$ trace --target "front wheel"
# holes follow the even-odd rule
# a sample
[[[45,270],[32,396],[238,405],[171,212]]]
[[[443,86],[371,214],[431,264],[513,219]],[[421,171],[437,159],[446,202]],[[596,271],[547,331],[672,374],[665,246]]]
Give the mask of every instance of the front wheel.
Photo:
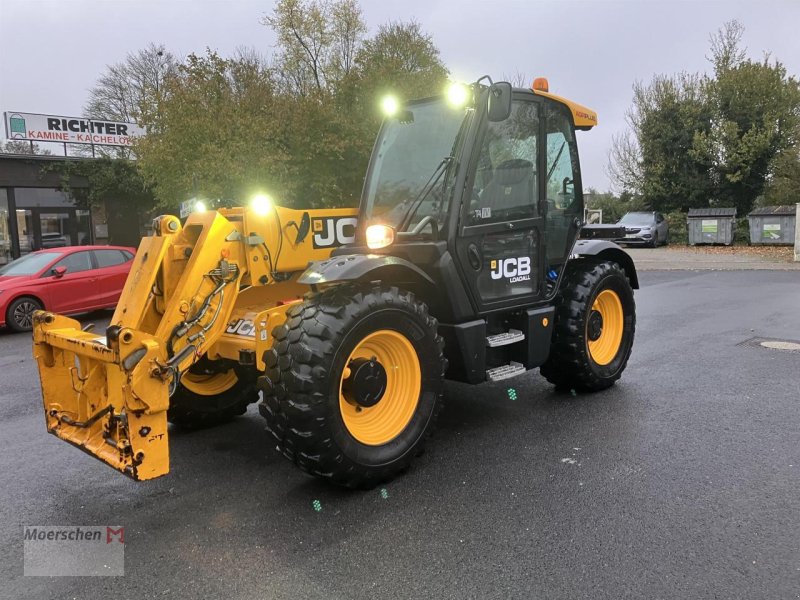
[[[31,331],[33,327],[33,315],[36,310],[42,310],[43,306],[37,299],[25,296],[17,299],[12,302],[7,309],[6,320],[7,325],[13,330],[17,332],[22,332]]]
[[[635,306],[632,289],[623,269],[615,262],[605,261],[577,260],[569,263],[556,310],[550,356],[540,370],[544,377],[559,388],[569,388],[587,391],[596,391],[610,387],[621,375],[627,364],[632,348],[635,330]]]
[[[446,367],[442,339],[437,333],[437,321],[429,315],[426,305],[416,301],[413,294],[391,287],[345,284],[307,297],[303,303],[289,309],[285,323],[274,330],[275,343],[266,356],[267,374],[258,381],[265,397],[259,409],[267,422],[267,428],[280,452],[304,471],[347,487],[368,488],[387,480],[406,468],[421,450],[442,407],[443,375]]]

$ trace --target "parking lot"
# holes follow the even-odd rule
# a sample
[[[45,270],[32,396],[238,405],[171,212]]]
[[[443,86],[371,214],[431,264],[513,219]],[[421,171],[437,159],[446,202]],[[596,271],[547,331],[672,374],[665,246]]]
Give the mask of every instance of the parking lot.
[[[195,433],[171,433],[172,473],[153,482],[135,483],[46,433],[29,335],[0,332],[0,576],[3,598],[614,598],[800,598],[800,352],[762,348],[752,338],[800,339],[800,280],[797,271],[643,271],[636,296],[638,319],[633,355],[620,383],[596,395],[557,393],[535,372],[494,385],[447,385],[447,407],[426,452],[407,473],[384,487],[366,492],[346,492],[305,476],[273,451],[255,407],[231,424]],[[114,578],[23,578],[23,525],[125,525],[125,576]],[[103,327],[110,314],[89,315]]]

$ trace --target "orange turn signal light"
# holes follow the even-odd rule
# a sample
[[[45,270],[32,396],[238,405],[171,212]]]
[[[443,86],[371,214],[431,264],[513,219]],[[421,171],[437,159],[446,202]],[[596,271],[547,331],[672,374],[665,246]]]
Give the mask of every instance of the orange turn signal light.
[[[533,81],[531,88],[536,91],[549,92],[549,84],[547,78],[541,77],[536,77]]]
[[[370,225],[366,230],[366,238],[367,246],[371,249],[377,249],[386,247],[390,245],[394,242],[395,232],[393,228],[386,225],[377,224],[375,225]]]

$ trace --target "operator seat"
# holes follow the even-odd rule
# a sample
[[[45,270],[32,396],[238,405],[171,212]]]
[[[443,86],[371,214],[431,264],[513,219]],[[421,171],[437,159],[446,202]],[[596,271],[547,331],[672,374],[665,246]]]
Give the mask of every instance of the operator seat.
[[[503,162],[494,169],[493,177],[481,194],[481,207],[490,207],[493,217],[501,218],[512,213],[516,216],[522,212],[529,212],[531,217],[535,212],[535,174],[532,162],[522,159],[511,159]]]

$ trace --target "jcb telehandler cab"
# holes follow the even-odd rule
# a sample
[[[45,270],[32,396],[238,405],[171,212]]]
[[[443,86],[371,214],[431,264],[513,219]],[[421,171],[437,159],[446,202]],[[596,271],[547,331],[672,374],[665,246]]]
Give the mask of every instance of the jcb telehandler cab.
[[[374,146],[359,210],[295,211],[272,206],[262,197],[249,207],[191,214],[183,226],[173,216],[157,219],[155,235],[142,241],[122,297],[104,337],[80,330],[77,321],[42,311],[35,316],[34,343],[41,377],[48,430],[139,481],[168,473],[167,421],[186,427],[208,426],[240,414],[263,393],[259,407],[274,446],[304,471],[350,487],[372,486],[406,468],[424,444],[442,407],[444,378],[476,384],[506,379],[536,368],[555,386],[594,391],[613,385],[625,368],[634,339],[636,271],[630,256],[608,240],[581,239],[583,200],[575,131],[597,125],[595,112],[548,92],[546,80],[537,80],[531,90],[482,80],[471,86],[455,86],[446,96],[392,105]]]

